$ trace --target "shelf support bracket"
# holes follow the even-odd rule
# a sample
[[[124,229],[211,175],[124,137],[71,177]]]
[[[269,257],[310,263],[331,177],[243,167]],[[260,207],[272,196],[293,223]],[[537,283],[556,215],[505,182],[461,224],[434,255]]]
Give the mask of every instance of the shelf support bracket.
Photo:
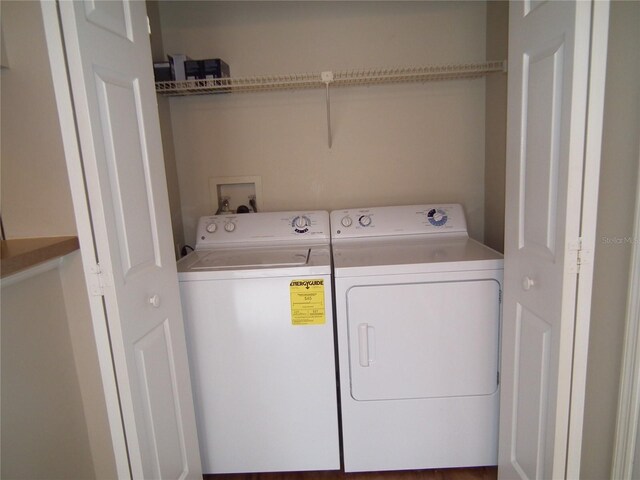
[[[332,71],[325,71],[321,73],[321,80],[325,83],[326,89],[326,103],[327,121],[328,143],[328,147],[331,148],[332,146],[331,118],[330,111],[330,83],[332,83],[334,78]]]

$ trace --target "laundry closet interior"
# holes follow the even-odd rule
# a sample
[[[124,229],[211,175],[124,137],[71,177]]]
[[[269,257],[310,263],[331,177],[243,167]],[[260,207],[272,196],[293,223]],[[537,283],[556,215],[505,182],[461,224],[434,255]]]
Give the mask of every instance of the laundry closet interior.
[[[235,353],[250,344],[257,352],[270,349],[245,332],[249,325],[263,333],[285,327],[270,347],[292,352],[321,333],[318,327],[290,327],[288,319],[288,278],[266,300],[259,292],[268,289],[265,269],[258,274],[262,287],[251,291],[254,280],[246,280],[236,293],[225,290],[237,275],[248,274],[244,265],[227,278],[214,265],[210,274],[192,258],[200,252],[208,256],[205,240],[222,241],[249,227],[242,217],[214,220],[222,205],[218,184],[242,178],[255,182],[258,212],[308,212],[395,205],[463,204],[470,236],[485,242],[487,196],[498,213],[489,216],[489,231],[495,231],[495,248],[501,251],[504,181],[506,106],[507,7],[505,3],[453,2],[192,2],[159,2],[151,7],[153,62],[165,61],[168,55],[184,54],[193,59],[220,58],[229,65],[231,79],[257,77],[266,91],[253,92],[235,87],[245,81],[230,81],[230,88],[207,92],[180,90],[194,83],[156,84],[170,191],[176,253],[184,251],[183,245],[195,246],[196,252],[178,264],[204,473],[337,469],[337,435],[325,431],[336,419],[334,398],[313,408],[322,428],[309,423],[307,414],[298,419],[293,406],[326,396],[336,379],[323,383],[317,372],[316,393],[306,392],[302,378],[287,392],[284,377],[297,378],[286,366],[277,367],[278,354],[263,360],[264,369],[226,367],[216,376],[218,364],[204,352],[224,351],[230,326],[215,330],[218,323],[238,326],[237,341],[225,357],[232,366],[244,363]],[[457,445],[462,454],[442,453],[420,435],[401,434],[394,445],[405,453],[385,464],[366,460],[382,442],[377,439],[359,455],[347,438],[347,397],[342,398],[343,465],[346,472],[496,464],[497,429],[499,293],[487,294],[490,335],[487,392],[459,395],[483,398],[474,417],[490,419],[480,427],[466,423],[467,438],[476,427],[477,444]],[[404,433],[403,421],[427,423],[442,446],[454,444],[456,419],[462,416],[456,395],[450,400],[416,400],[420,406],[393,422]],[[255,315],[227,305],[226,298],[236,298],[243,291],[266,309],[257,328]],[[355,80],[356,85],[340,86],[329,81],[325,88],[299,88],[298,80],[327,75]],[[314,430],[318,449],[328,454],[305,460],[303,453],[289,454]],[[444,78],[399,78],[378,84],[377,77],[431,69],[444,72]],[[264,457],[270,448],[246,445],[265,437],[293,445]],[[303,431],[297,436],[273,433],[270,423],[286,424],[290,416]],[[426,362],[433,365],[466,363],[455,348]],[[277,396],[266,405],[258,378],[269,379]],[[226,384],[231,392],[238,381],[246,386],[230,396],[235,400],[223,406],[223,396],[215,393]],[[241,421],[227,422],[233,411],[250,420],[254,431],[243,437]],[[417,357],[433,347],[427,338],[445,336],[435,325],[435,332],[420,341]],[[297,213],[289,223],[307,218],[311,228],[318,228],[314,214]],[[501,36],[500,47],[487,53],[489,35]],[[388,218],[371,208],[373,222],[381,229]],[[462,216],[452,207],[443,207],[451,219],[448,229]],[[340,388],[344,391],[354,388],[341,373]],[[239,399],[253,406],[245,411],[233,407]],[[323,364],[331,367],[331,348],[326,348]],[[459,316],[474,325],[478,319],[468,313]],[[501,270],[490,283],[501,289]],[[448,425],[435,427],[434,412]],[[391,418],[391,412],[373,414],[375,418]],[[488,7],[496,24],[488,27]],[[388,334],[379,349],[390,348]],[[464,75],[468,69],[481,70],[478,74]],[[309,347],[309,358],[321,354]],[[481,364],[482,352],[470,364]],[[427,457],[412,450],[431,451]],[[277,417],[283,407],[290,414]],[[303,268],[292,279],[303,278]],[[336,293],[336,304],[346,294]],[[285,335],[296,335],[289,345]],[[290,88],[279,85],[292,79]],[[340,351],[340,364],[348,361]],[[227,292],[218,299],[219,288]],[[420,281],[410,276],[404,282]]]
[[[506,113],[506,74],[500,71],[475,78],[332,88],[330,95],[331,146],[327,139],[327,106],[323,88],[245,93],[158,97],[175,242],[178,252],[183,244],[192,245],[199,216],[213,214],[209,178],[258,176],[262,186],[259,211],[318,210],[372,206],[454,202],[465,206],[471,236],[502,252]],[[348,71],[388,67],[459,66],[507,59],[508,5],[504,2],[149,2],[153,61],[166,61],[166,54],[183,53],[194,59],[221,58],[229,64],[232,77]]]

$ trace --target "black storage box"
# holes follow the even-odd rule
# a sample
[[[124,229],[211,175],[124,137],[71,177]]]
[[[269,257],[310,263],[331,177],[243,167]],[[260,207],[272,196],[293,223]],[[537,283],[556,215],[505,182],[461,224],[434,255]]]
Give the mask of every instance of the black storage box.
[[[154,74],[155,82],[172,81],[170,62],[157,62],[153,64],[154,70]]]
[[[226,78],[230,77],[230,70],[228,64],[222,60],[218,58],[219,59],[209,59],[201,60],[201,69],[204,79],[222,78]]]
[[[194,60],[188,60],[184,62],[186,80],[193,80],[206,78],[203,75],[202,65],[202,61]]]

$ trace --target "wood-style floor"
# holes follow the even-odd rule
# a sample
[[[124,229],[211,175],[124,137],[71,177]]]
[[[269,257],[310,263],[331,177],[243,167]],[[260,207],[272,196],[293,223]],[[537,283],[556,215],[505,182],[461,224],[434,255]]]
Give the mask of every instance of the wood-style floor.
[[[497,467],[479,467],[475,468],[443,469],[384,472],[350,473],[346,473],[339,471],[303,472],[263,473],[231,474],[204,475],[204,480],[493,480],[497,479]]]

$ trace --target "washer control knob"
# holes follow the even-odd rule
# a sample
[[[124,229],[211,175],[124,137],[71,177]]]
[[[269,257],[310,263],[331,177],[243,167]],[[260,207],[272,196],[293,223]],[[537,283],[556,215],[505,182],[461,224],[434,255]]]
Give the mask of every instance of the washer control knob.
[[[214,233],[217,229],[217,224],[213,223],[211,223],[206,226],[206,231],[209,233]]]
[[[295,233],[302,234],[307,233],[311,224],[311,220],[306,216],[297,216],[292,220],[291,225]]]
[[[370,216],[368,215],[363,215],[359,217],[359,222],[361,226],[366,227],[370,226],[372,222],[372,220]]]
[[[352,225],[353,221],[351,217],[350,216],[346,216],[341,219],[341,223],[343,227],[349,227]]]
[[[294,227],[299,229],[303,229],[308,226],[309,226],[309,221],[307,217],[301,216],[296,216],[293,221],[293,225]]]
[[[227,222],[226,224],[225,222],[224,228],[226,232],[232,232],[234,231],[236,227],[235,223],[231,222]]]

